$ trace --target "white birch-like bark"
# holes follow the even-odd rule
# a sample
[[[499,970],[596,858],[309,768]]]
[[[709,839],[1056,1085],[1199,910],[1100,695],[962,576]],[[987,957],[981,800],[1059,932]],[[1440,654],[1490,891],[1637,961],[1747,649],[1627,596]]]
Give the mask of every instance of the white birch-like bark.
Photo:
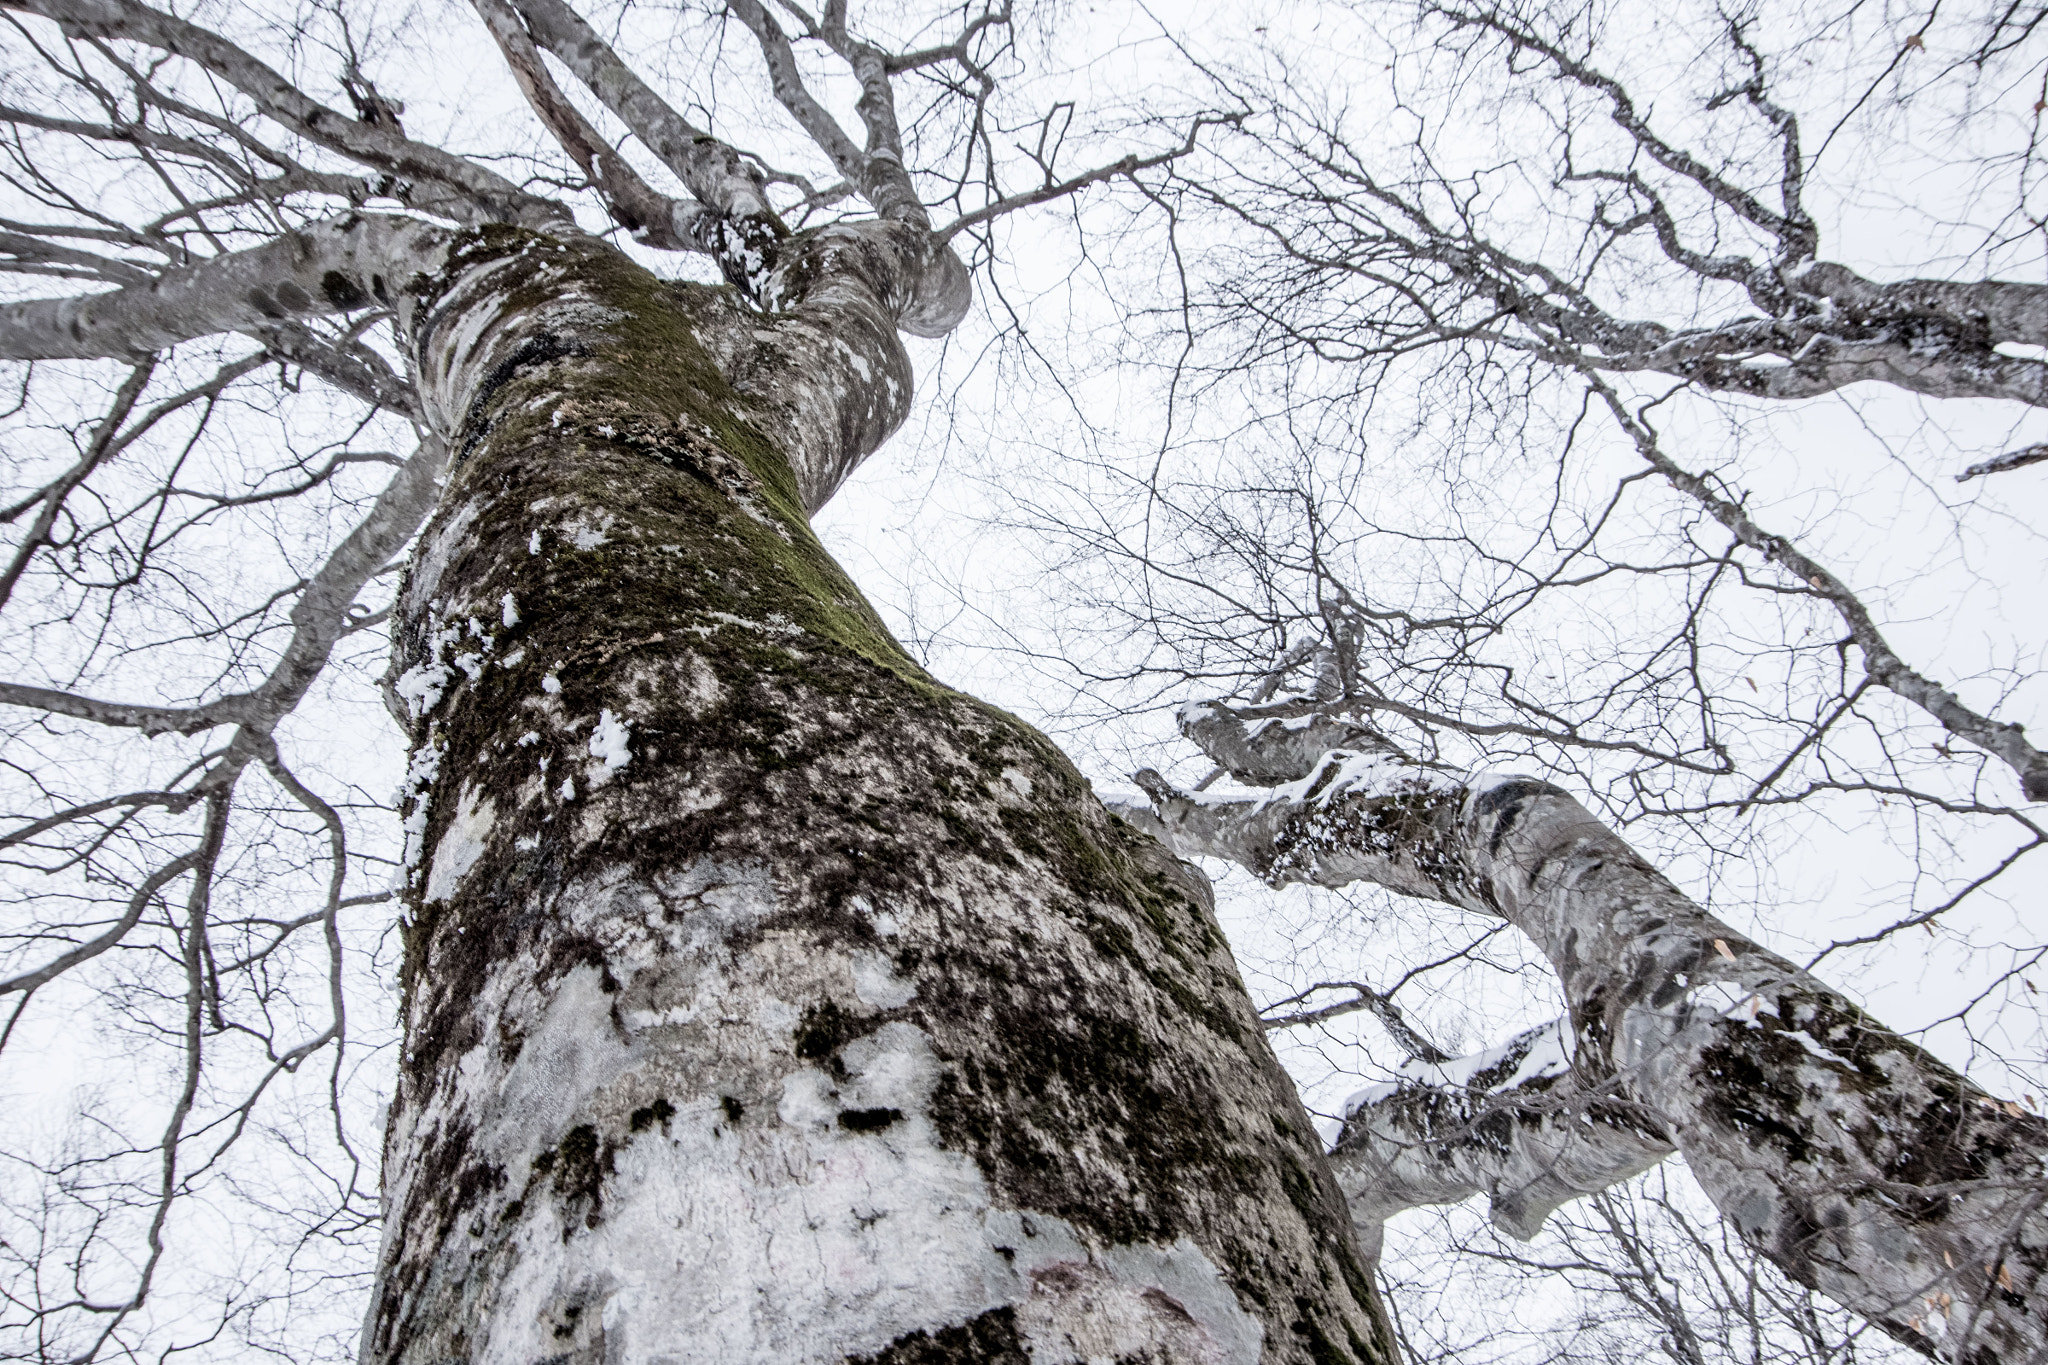
[[[124,358],[147,355],[189,339],[223,332],[256,331],[299,317],[394,304],[407,276],[438,271],[445,258],[451,232],[432,223],[385,214],[354,213],[309,225],[264,244],[165,272],[156,278],[104,293],[0,305],[0,356],[20,360]]]
[[[1555,1021],[1474,1056],[1443,1064],[1407,1063],[1398,1082],[1365,1090],[1347,1100],[1344,1127],[1330,1160],[1364,1239],[1386,1218],[1405,1209],[1487,1194],[1493,1224],[1521,1240],[1530,1240],[1558,1206],[1644,1172],[1673,1153],[1673,1146],[1648,1111],[1620,1095],[1612,1079],[1594,1086],[1572,1066],[1569,1022]]]
[[[1562,790],[1537,779],[1498,776],[1463,781],[1408,763],[1385,747],[1324,756],[1306,776],[1259,799],[1189,796],[1144,773],[1156,823],[1178,851],[1234,859],[1276,884],[1298,881],[1333,887],[1361,880],[1503,917],[1526,933],[1557,971],[1571,1012],[1573,1068],[1582,1088],[1637,1106],[1648,1132],[1667,1133],[1724,1216],[1789,1275],[1873,1319],[1898,1338],[1948,1360],[2030,1362],[2048,1347],[2048,1221],[2040,1207],[2048,1192],[2048,1122],[1986,1093],[1813,978],[1707,914]],[[1196,739],[1231,728],[1257,742],[1230,707],[1190,706],[1183,727]],[[1394,1135],[1372,1103],[1352,1126],[1369,1148]],[[1500,1162],[1473,1181],[1505,1179],[1513,1162]],[[1484,1124],[1473,1125],[1472,1145],[1488,1144]]]
[[[528,194],[494,172],[445,149],[413,141],[394,128],[341,114],[306,95],[295,83],[216,32],[134,0],[7,0],[6,8],[43,17],[59,25],[68,36],[130,41],[182,57],[244,94],[265,117],[305,139],[383,174],[375,191],[401,197],[412,207],[467,223],[512,222],[538,228],[568,229],[572,218],[560,204]]]
[[[878,223],[796,239],[767,285],[786,313],[767,320],[718,291],[663,285],[598,243],[501,232],[463,238],[400,313],[416,350],[424,410],[455,451],[448,487],[403,588],[391,695],[411,723],[405,1053],[386,1149],[387,1229],[364,1361],[770,1362],[1393,1361],[1394,1351],[1334,1182],[1238,981],[1199,876],[1111,819],[1055,748],[1012,718],[935,684],[910,662],[811,536],[805,516],[904,416],[911,377],[894,325],[930,300],[928,233]]]

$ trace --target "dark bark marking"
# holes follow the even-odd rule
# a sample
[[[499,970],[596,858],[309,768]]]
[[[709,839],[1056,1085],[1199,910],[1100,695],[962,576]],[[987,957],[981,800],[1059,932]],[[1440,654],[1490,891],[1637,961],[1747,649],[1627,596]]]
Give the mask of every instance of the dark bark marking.
[[[551,332],[543,331],[521,341],[511,354],[494,366],[479,383],[469,406],[455,432],[457,440],[450,462],[451,470],[462,462],[493,429],[485,414],[496,394],[521,370],[566,358],[589,356],[590,348],[581,342],[566,340]]]
[[[1488,848],[1489,857],[1497,857],[1506,837],[1519,817],[1522,807],[1528,800],[1538,796],[1569,796],[1562,789],[1550,783],[1532,779],[1514,779],[1494,786],[1480,793],[1473,801],[1473,815],[1480,820],[1495,816]]]
[[[265,317],[274,320],[284,319],[288,315],[269,294],[259,286],[252,286],[245,294],[246,301]]]
[[[1015,1324],[1015,1310],[1007,1306],[986,1312],[964,1324],[932,1331],[920,1330],[904,1334],[876,1353],[846,1357],[846,1365],[1029,1365],[1030,1357]]]
[[[322,292],[331,305],[344,312],[364,307],[370,302],[369,295],[349,277],[337,270],[330,270],[323,275],[321,281]]]
[[[836,1002],[828,1001],[806,1006],[792,1040],[792,1051],[802,1060],[819,1061],[832,1058],[849,1043],[874,1031],[887,1021],[878,1017],[858,1018],[845,1011]]]
[[[665,1098],[658,1098],[649,1105],[635,1109],[629,1116],[629,1131],[640,1132],[657,1123],[665,1125],[677,1112],[674,1106]]]

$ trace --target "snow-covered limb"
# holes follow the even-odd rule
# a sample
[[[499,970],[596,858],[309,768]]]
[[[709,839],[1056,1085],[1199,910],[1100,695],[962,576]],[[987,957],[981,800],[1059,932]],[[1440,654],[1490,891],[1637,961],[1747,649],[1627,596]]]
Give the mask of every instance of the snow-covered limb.
[[[1502,916],[1526,933],[1558,973],[1574,1030],[1574,1071],[1581,1085],[1616,1098],[1670,1138],[1726,1218],[1788,1274],[1878,1322],[1899,1339],[1947,1359],[2018,1364],[2048,1351],[2048,1168],[2048,1122],[1982,1090],[1815,979],[1706,913],[1563,790],[1539,779],[1493,775],[1458,781],[1384,755],[1331,753],[1307,777],[1257,798],[1189,796],[1144,773],[1157,824],[1177,851],[1232,858],[1272,882],[1336,886],[1360,880]]]
[[[105,293],[0,305],[0,357],[16,360],[122,358],[144,355],[196,337],[235,331],[257,331],[294,318],[392,304],[407,276],[434,271],[445,258],[452,232],[429,223],[393,215],[353,213],[306,226],[262,245],[165,272],[153,280]]]
[[[1447,817],[1466,797],[1464,785],[1380,751],[1338,751],[1328,752],[1308,775],[1256,797],[1179,792],[1149,769],[1133,776],[1151,799],[1167,844],[1179,854],[1221,857],[1240,863],[1275,885],[1299,882],[1335,887],[1366,880],[1411,895],[1488,910],[1457,854],[1457,841]]]
[[[1392,744],[1370,726],[1336,717],[1310,703],[1235,709],[1211,702],[1190,702],[1178,715],[1179,728],[1240,782],[1255,786],[1297,781],[1311,774],[1325,754],[1338,750],[1395,753]]]
[[[1997,280],[1961,281],[1911,279],[1888,282],[1875,282],[1838,263],[1814,260],[1788,272],[1788,283],[1801,294],[1824,298],[1834,305],[1834,313],[1870,321],[1891,320],[1900,323],[1941,319],[1981,335],[1985,342],[2048,345],[2048,287],[2037,283]]]
[[[1441,1066],[1409,1062],[1397,1084],[1374,1087],[1351,1097],[1331,1162],[1364,1240],[1376,1237],[1376,1225],[1395,1212],[1422,1205],[1457,1202],[1480,1192],[1489,1196],[1494,1225],[1523,1240],[1533,1237],[1549,1214],[1564,1203],[1640,1173],[1671,1154],[1673,1147],[1651,1116],[1615,1093],[1614,1083],[1592,1087],[1572,1067],[1567,1022],[1560,1020],[1519,1035],[1503,1046]]]
[[[1933,397],[1977,397],[2007,399],[2037,406],[2048,405],[2048,366],[2035,359],[2005,355],[1967,333],[1969,319],[1923,318],[1856,325],[1843,321],[1768,320],[1679,333],[1653,347],[1597,351],[1596,369],[1617,372],[1656,372],[1691,381],[1704,388],[1789,401],[1820,396],[1860,382],[1877,382]],[[1581,322],[1567,330],[1573,340],[1619,343],[1633,325],[1599,326]]]

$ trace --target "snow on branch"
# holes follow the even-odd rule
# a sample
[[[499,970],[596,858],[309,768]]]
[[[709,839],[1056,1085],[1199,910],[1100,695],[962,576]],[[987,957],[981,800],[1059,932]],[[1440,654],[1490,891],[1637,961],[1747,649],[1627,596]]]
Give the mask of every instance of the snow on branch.
[[[231,331],[256,331],[294,319],[392,303],[398,279],[435,268],[445,256],[451,234],[445,228],[398,216],[356,213],[315,223],[257,246],[165,272],[149,282],[98,294],[0,305],[0,358],[19,360],[122,358],[145,355],[193,338]]]
[[[1344,1126],[1330,1159],[1361,1231],[1404,1209],[1487,1194],[1494,1224],[1522,1240],[1531,1239],[1558,1206],[1638,1174],[1670,1155],[1674,1148],[1652,1116],[1616,1093],[1614,1083],[1591,1086],[1572,1069],[1573,1040],[1565,1019],[1520,1034],[1501,1046],[1437,1065],[1412,1060],[1400,1068],[1401,1080],[1362,1091],[1346,1100]]]

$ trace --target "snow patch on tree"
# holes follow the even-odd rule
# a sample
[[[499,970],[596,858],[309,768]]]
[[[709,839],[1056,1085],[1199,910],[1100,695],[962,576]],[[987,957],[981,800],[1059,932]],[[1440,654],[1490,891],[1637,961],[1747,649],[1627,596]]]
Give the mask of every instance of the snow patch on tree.
[[[475,787],[465,783],[459,792],[455,813],[437,845],[423,899],[429,903],[444,900],[453,894],[461,880],[483,855],[495,818],[495,802],[487,798],[480,800]]]

